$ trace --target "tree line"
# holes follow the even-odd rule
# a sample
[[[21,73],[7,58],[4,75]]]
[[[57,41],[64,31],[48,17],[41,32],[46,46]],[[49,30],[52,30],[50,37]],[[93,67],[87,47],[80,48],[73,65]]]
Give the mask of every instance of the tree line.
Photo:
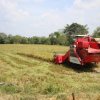
[[[40,44],[55,45],[66,45],[66,39],[67,39],[65,34],[60,34],[59,32],[55,32],[52,34],[48,36],[50,37],[39,37],[35,36],[31,37],[25,37],[18,35],[12,36],[14,35],[8,35],[4,33],[0,33],[0,44]],[[60,35],[56,37],[56,34],[58,34]]]
[[[40,44],[55,45],[69,45],[72,40],[71,34],[72,35],[82,34],[80,35],[88,34],[88,29],[87,25],[81,25],[77,23],[73,23],[70,25],[67,24],[63,30],[64,31],[59,32],[59,31],[52,33],[47,37],[39,37],[35,36],[31,37],[26,37],[18,35],[12,36],[14,35],[7,35],[6,33],[2,33],[1,31],[0,36],[0,44]],[[95,37],[99,37],[100,39],[100,27],[99,27],[94,31],[93,36]]]

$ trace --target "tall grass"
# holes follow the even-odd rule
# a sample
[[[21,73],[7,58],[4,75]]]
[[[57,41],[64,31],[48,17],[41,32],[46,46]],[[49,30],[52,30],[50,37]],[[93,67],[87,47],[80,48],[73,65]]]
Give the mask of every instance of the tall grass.
[[[76,100],[99,100],[100,96],[100,75],[99,73],[95,73],[88,70],[80,70],[76,69],[71,65],[57,65],[47,61],[52,61],[53,56],[53,52],[57,51],[58,52],[66,52],[67,49],[68,51],[68,47],[62,46],[39,45],[0,45],[0,99],[9,100],[64,100],[69,99],[67,100],[72,100],[72,93],[75,93]],[[100,67],[96,68],[99,70]],[[80,65],[79,67],[82,69]],[[76,67],[78,66],[73,66]]]

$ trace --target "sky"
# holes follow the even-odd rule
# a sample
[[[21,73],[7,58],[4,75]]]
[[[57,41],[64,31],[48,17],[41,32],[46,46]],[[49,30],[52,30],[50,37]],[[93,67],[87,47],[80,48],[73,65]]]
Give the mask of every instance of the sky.
[[[3,32],[8,34],[25,36],[29,37],[34,36],[48,36],[49,34],[62,29],[66,26],[66,24],[78,23],[84,25],[86,25],[87,24],[89,28],[89,33],[93,33],[94,30],[99,26],[100,26],[100,0],[0,0],[0,32]]]

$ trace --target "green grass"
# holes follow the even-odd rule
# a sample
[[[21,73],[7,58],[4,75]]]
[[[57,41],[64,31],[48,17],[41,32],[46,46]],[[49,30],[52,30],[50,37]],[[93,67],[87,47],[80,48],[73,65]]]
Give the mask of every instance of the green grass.
[[[62,46],[39,45],[21,45],[15,44],[17,45],[0,45],[0,100],[48,100],[72,100],[72,93],[74,93],[76,98],[76,100],[100,100],[100,73],[96,73],[91,71],[96,67],[94,65],[93,69],[88,66],[85,68],[80,67],[82,66],[74,65],[68,65],[70,64],[64,65],[57,65],[52,62],[53,58],[53,52],[66,52],[68,49],[68,47]],[[99,70],[100,69],[100,65],[98,65],[97,70]]]

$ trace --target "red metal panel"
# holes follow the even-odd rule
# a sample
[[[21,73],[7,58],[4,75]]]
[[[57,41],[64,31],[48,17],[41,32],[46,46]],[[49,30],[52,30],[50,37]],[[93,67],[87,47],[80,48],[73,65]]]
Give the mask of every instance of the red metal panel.
[[[83,42],[78,42],[78,48],[82,48],[87,49],[89,46],[89,42],[85,42],[87,41]]]
[[[55,55],[54,60],[55,63],[60,64],[65,62],[65,60],[66,60],[70,61],[69,60],[70,51],[69,51],[64,55],[61,54]]]
[[[82,62],[86,63],[97,62],[97,63],[100,62],[100,54],[90,54],[82,60],[84,61]]]
[[[99,44],[96,42],[90,42],[90,46],[91,48],[100,49]]]

